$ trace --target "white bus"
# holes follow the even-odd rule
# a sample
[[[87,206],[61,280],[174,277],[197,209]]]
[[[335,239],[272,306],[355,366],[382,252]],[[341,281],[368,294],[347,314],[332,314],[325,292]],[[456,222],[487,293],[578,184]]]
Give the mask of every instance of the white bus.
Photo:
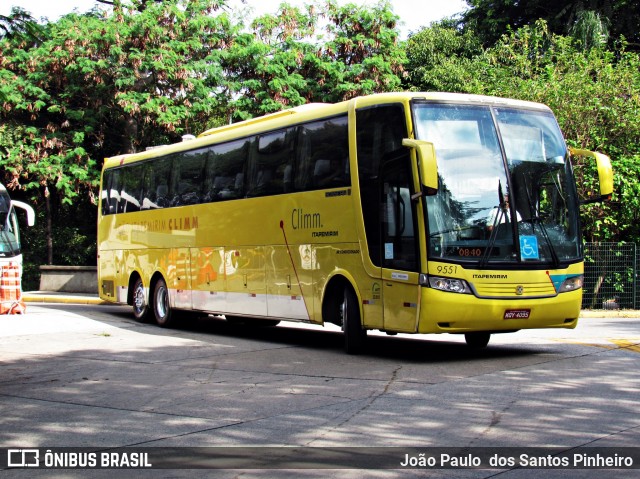
[[[18,209],[26,211],[28,227],[35,225],[35,213],[32,207],[25,203],[11,199],[4,185],[0,184],[0,267],[12,265],[17,265],[22,272],[22,249],[19,225],[16,210]]]

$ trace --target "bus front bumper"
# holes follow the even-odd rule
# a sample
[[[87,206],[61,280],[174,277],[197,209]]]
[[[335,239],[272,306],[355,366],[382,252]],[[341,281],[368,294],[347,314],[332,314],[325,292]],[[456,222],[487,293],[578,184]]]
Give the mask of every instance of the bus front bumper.
[[[430,288],[423,288],[422,292],[420,317],[418,327],[418,333],[463,333],[477,331],[501,332],[541,328],[576,328],[581,306],[582,290],[561,293],[554,297],[545,298],[499,299],[484,299],[468,294],[462,294],[440,291]]]

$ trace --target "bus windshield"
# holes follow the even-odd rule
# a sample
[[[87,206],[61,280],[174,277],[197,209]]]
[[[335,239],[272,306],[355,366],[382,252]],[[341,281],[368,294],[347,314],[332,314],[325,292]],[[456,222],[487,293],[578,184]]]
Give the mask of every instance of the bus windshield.
[[[0,234],[0,257],[12,257],[20,254],[21,250],[19,236],[15,214],[14,212],[7,220],[4,225]]]
[[[4,187],[0,191],[0,258],[14,257],[20,254],[20,245],[19,230],[16,213],[11,205],[11,201]]]
[[[426,198],[430,258],[473,264],[480,267],[498,263],[567,264],[580,260],[581,252],[578,219],[578,203],[566,146],[556,120],[550,111],[508,107],[421,102],[413,104],[417,138],[434,143],[438,164],[438,194]]]

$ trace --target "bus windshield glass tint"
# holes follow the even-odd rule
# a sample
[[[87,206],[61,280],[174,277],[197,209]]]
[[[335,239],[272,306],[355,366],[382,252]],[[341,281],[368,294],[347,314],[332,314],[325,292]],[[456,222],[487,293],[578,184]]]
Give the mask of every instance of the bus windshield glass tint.
[[[413,105],[417,138],[434,143],[437,157],[439,187],[437,195],[426,197],[430,257],[459,262],[474,262],[481,266],[493,263],[541,263],[558,265],[578,261],[581,255],[578,221],[578,204],[565,143],[555,119],[550,111],[442,103],[418,103]]]

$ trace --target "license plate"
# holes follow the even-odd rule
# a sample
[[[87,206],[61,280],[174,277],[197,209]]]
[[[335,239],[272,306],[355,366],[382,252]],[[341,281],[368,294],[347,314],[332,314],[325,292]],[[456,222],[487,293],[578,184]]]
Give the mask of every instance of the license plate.
[[[529,319],[531,310],[529,309],[522,309],[520,310],[506,310],[504,314],[504,319],[508,320],[509,319]]]

